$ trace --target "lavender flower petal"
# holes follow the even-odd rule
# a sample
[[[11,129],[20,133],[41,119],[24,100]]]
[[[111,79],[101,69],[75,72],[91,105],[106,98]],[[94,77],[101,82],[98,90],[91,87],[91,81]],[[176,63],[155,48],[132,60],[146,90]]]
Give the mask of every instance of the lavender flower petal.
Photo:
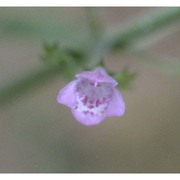
[[[102,122],[104,118],[104,116],[97,115],[85,114],[85,113],[73,110],[72,112],[77,121],[78,121],[84,125],[89,126],[96,125]]]
[[[61,104],[63,104],[69,107],[69,108],[73,108],[76,104],[76,101],[74,95],[76,87],[77,82],[79,81],[77,80],[75,80],[73,81],[68,84],[62,89],[60,91],[57,97],[57,102]]]
[[[118,84],[114,79],[109,76],[103,68],[97,68],[93,71],[86,71],[80,74],[78,74],[75,76],[79,79],[83,79],[86,78],[93,81],[107,83],[105,82],[110,83],[114,86],[116,86]]]
[[[111,100],[109,103],[108,107],[105,113],[105,116],[123,116],[125,111],[125,104],[123,99],[119,91],[115,89],[112,95]]]
[[[93,71],[86,71],[80,74],[76,75],[77,80],[72,81],[61,90],[60,91],[57,98],[58,103],[63,104],[69,107],[77,121],[84,125],[89,126],[96,125],[102,122],[106,116],[122,116],[125,111],[125,104],[123,99],[119,91],[115,87],[117,84],[117,82],[109,76],[103,68],[98,68]]]

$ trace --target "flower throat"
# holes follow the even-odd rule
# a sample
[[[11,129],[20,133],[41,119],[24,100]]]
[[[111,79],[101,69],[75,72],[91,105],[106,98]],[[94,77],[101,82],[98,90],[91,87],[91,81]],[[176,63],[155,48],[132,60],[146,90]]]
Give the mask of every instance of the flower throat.
[[[83,114],[98,115],[102,115],[105,111],[109,103],[111,96],[111,87],[110,89],[107,83],[93,82],[87,79],[83,79],[82,81],[81,79],[77,85],[76,92],[76,97],[77,103],[75,107],[75,110],[78,111],[85,113]]]

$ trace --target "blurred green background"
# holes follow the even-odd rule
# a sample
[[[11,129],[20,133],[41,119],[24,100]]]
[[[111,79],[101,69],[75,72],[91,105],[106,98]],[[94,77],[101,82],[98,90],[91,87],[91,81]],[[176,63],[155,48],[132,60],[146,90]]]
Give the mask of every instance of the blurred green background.
[[[124,117],[107,118],[101,125],[90,127],[83,126],[76,121],[67,107],[57,104],[56,99],[59,90],[67,84],[68,80],[60,74],[34,84],[32,88],[20,95],[8,99],[8,103],[0,106],[0,172],[122,172],[180,172],[180,65],[180,22],[177,18],[171,25],[165,26],[149,36],[145,36],[132,44],[125,50],[108,54],[105,59],[106,65],[110,70],[118,72],[127,67],[138,74],[132,84],[130,89],[121,92],[126,103],[126,112]],[[86,8],[0,8],[0,90],[7,86],[44,66],[41,57],[43,53],[43,42],[58,42],[62,45],[77,48],[91,49],[90,44],[94,42],[92,32],[95,40],[99,33],[90,29],[89,17]],[[100,22],[101,29],[108,29],[110,33],[118,30],[119,27],[124,27],[128,24],[136,23],[138,19],[144,21],[144,16],[153,17],[155,11],[163,11],[169,8],[132,8],[95,8],[96,13],[94,17],[95,21]],[[131,53],[138,49],[145,49],[147,53]]]

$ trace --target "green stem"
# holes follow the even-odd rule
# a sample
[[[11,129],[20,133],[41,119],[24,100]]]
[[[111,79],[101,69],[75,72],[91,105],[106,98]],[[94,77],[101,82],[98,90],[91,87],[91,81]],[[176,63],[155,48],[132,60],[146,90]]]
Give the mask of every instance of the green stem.
[[[51,78],[60,73],[60,69],[57,65],[56,67],[44,67],[35,71],[32,72],[24,77],[23,77],[15,82],[11,83],[5,87],[0,89],[0,105],[2,105],[8,102],[10,102],[11,99],[15,97],[23,94],[28,90],[35,87],[36,86],[40,83],[45,82],[45,81],[48,82],[48,78]]]
[[[89,68],[92,68],[98,64],[98,61],[108,53],[112,51],[118,50],[122,50],[126,48],[132,43],[154,32],[163,28],[180,19],[180,8],[162,8],[162,10],[158,10],[154,12],[151,12],[151,14],[141,16],[129,25],[122,29],[122,27],[120,32],[120,28],[116,28],[116,32],[112,33],[114,31],[112,30],[108,31],[95,48],[93,52],[91,54]]]
[[[94,42],[98,40],[97,39],[100,37],[102,30],[102,25],[100,20],[99,19],[99,14],[98,14],[100,9],[98,8],[89,7],[85,9],[86,11],[87,21],[89,29],[90,36],[90,40]]]
[[[144,37],[159,29],[161,29],[169,25],[173,22],[180,19],[180,8],[162,8],[163,12],[154,14],[156,13],[151,14],[151,18],[149,18],[149,14],[143,21],[141,17],[131,25],[123,29],[124,30],[114,34],[110,30],[110,37],[108,34],[103,37],[100,42],[99,40],[98,46],[94,48],[94,51],[90,53],[91,57],[88,64],[89,68],[94,68],[100,61],[103,56],[109,52],[118,49],[123,49],[134,41]],[[46,82],[50,78],[51,78],[60,73],[61,69],[58,65],[55,67],[45,67],[34,72],[34,71],[28,75],[17,81],[5,87],[0,89],[0,104],[4,104],[8,102],[13,98],[24,93],[31,88],[32,88],[42,82]]]

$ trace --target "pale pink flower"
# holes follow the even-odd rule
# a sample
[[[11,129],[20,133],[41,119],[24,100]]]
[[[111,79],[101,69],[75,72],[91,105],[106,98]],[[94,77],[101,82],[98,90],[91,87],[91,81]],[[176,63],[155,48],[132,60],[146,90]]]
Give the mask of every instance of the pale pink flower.
[[[75,118],[81,123],[87,126],[95,125],[101,123],[105,117],[112,116],[122,116],[125,111],[125,104],[123,99],[119,91],[115,87],[118,83],[107,74],[103,68],[98,68],[93,71],[86,71],[80,74],[77,74],[76,77],[77,79],[73,81],[68,84],[62,89],[60,91],[57,98],[58,103],[68,106],[71,110]]]

